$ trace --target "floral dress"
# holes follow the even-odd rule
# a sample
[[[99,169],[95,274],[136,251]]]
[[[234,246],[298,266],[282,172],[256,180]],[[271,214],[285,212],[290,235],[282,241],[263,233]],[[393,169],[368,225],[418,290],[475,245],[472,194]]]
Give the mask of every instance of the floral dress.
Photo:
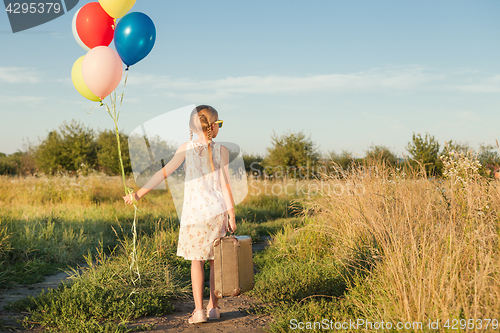
[[[208,147],[196,142],[188,141],[185,159],[186,175],[184,187],[184,197],[180,227],[177,255],[189,260],[212,260],[214,256],[213,244],[214,240],[225,235],[227,226],[227,211],[221,188],[220,169],[220,145],[211,141],[212,155],[215,171],[212,173],[212,167],[208,157]]]

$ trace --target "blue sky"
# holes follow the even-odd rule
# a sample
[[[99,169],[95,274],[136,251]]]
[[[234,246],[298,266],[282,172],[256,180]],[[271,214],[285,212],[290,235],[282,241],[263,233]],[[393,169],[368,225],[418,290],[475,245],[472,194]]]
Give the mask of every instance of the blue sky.
[[[119,121],[119,129],[128,134],[140,124],[166,112],[191,104],[208,104],[215,107],[225,122],[217,139],[237,143],[245,152],[263,154],[270,145],[270,134],[302,131],[311,137],[322,152],[345,149],[362,156],[371,144],[388,146],[399,155],[406,153],[405,147],[414,133],[431,133],[444,145],[444,140],[466,142],[476,149],[480,143],[493,144],[500,138],[500,5],[500,1],[293,1],[192,1],[138,0],[131,11],[140,11],[151,17],[157,29],[156,44],[149,55],[130,69],[126,88],[121,84],[116,91],[125,93]],[[103,108],[79,95],[71,83],[71,69],[74,61],[86,53],[72,37],[71,22],[75,11],[89,1],[80,1],[76,8],[56,20],[20,33],[12,34],[5,11],[0,14],[0,152],[10,154],[24,147],[22,142],[36,144],[66,120],[76,119],[95,129],[113,128],[113,121]]]

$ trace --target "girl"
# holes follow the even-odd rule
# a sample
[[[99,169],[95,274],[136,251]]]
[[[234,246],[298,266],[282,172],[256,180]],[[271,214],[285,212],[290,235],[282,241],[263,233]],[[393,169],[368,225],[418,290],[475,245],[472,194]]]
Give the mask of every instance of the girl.
[[[139,191],[123,197],[126,203],[132,204],[133,200],[139,200],[178,168],[185,159],[186,174],[183,207],[181,216],[177,254],[191,261],[191,274],[193,295],[195,304],[195,309],[187,322],[192,323],[198,323],[205,322],[209,319],[220,319],[220,312],[217,306],[218,300],[214,292],[215,287],[214,274],[214,256],[213,241],[226,234],[228,221],[229,231],[234,232],[236,229],[233,199],[228,170],[229,158],[229,153],[227,148],[212,141],[217,135],[223,121],[218,119],[218,113],[212,106],[202,105],[194,109],[190,118],[190,140],[179,147],[173,158],[144,185]],[[205,260],[209,260],[210,266],[210,299],[205,314],[203,307],[204,266]],[[193,141],[193,131],[198,135],[198,139]]]

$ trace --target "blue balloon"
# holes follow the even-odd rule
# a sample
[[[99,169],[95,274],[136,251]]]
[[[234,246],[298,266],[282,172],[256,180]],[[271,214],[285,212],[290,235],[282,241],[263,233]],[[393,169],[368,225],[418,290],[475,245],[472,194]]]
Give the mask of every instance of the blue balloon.
[[[114,35],[114,41],[116,50],[123,62],[127,67],[135,64],[147,56],[153,48],[156,37],[156,29],[151,19],[146,14],[139,12],[132,12],[122,17],[119,21],[115,28]]]

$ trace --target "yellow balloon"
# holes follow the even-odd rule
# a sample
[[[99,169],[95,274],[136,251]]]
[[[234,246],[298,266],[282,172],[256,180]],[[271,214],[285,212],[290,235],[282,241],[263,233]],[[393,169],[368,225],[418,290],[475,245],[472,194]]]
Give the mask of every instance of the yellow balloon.
[[[137,0],[99,0],[99,2],[101,6],[111,17],[115,18],[119,18],[125,15],[134,5],[136,1]]]
[[[92,101],[100,101],[100,98],[97,96],[88,88],[83,79],[82,70],[82,63],[85,56],[82,56],[76,60],[72,68],[72,74],[71,72],[72,81],[77,91],[84,97]]]

